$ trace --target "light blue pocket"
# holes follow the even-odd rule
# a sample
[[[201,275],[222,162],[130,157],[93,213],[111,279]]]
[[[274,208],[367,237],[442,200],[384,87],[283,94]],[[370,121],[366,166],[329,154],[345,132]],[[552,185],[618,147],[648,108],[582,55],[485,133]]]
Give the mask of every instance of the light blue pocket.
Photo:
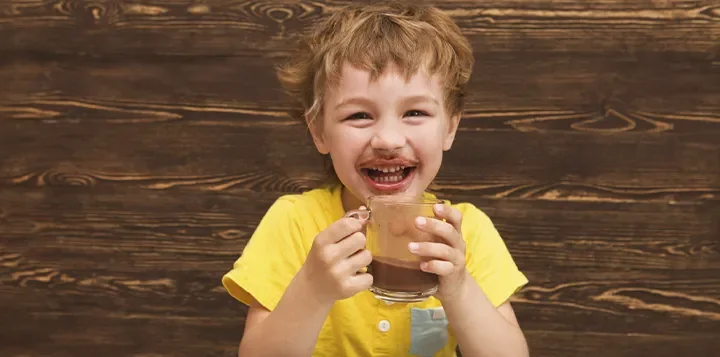
[[[411,342],[409,354],[421,357],[432,357],[446,345],[448,338],[448,321],[442,308],[428,308],[424,309],[416,308],[411,308]]]

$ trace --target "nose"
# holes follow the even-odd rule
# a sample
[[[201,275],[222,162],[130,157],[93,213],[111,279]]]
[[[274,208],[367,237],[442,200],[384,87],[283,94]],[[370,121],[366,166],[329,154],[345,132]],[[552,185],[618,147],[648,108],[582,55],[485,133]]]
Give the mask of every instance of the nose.
[[[403,148],[406,144],[406,136],[400,124],[389,120],[379,125],[378,125],[370,144],[373,149],[383,151],[395,151]]]

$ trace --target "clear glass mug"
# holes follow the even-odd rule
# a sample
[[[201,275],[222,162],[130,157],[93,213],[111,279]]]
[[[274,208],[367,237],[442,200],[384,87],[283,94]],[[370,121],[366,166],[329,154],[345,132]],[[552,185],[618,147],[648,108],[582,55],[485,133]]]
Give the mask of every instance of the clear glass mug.
[[[420,269],[421,262],[427,259],[416,256],[409,252],[408,246],[409,242],[439,242],[438,238],[415,227],[415,219],[419,216],[436,218],[432,207],[443,201],[421,197],[390,195],[373,196],[368,199],[367,209],[348,211],[344,216],[367,220],[366,233],[366,247],[374,257],[367,270],[373,277],[374,281],[369,290],[380,300],[395,302],[418,302],[427,299],[437,291],[439,279],[436,274],[425,272]]]

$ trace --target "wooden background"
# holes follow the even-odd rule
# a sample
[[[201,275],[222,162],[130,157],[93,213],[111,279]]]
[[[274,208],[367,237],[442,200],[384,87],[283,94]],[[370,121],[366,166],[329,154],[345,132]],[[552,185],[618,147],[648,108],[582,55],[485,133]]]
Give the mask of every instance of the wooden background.
[[[301,29],[349,1],[0,0],[0,356],[234,356],[241,336],[245,309],[221,288],[220,279],[236,259],[265,209],[281,194],[309,189],[320,180],[322,166],[302,128],[282,113],[288,107],[273,73],[273,64],[286,57]],[[436,184],[448,199],[473,201],[491,216],[530,283],[513,301],[534,356],[698,356],[717,356],[720,345],[720,0],[473,0],[435,1],[457,21],[473,44],[478,59],[471,83],[469,106],[455,147],[448,155]]]

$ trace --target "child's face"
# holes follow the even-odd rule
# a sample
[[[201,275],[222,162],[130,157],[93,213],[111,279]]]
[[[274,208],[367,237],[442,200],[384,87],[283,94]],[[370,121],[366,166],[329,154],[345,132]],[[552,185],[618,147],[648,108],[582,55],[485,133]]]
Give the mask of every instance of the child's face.
[[[449,117],[444,100],[445,93],[439,77],[427,75],[424,71],[420,71],[407,82],[394,66],[388,66],[383,75],[371,82],[370,72],[345,64],[337,85],[327,90],[324,99],[323,115],[313,130],[313,136],[317,149],[324,154],[330,153],[336,173],[341,181],[360,203],[364,203],[369,196],[380,194],[420,194],[425,191],[438,172],[441,164],[443,152],[451,148],[460,116]]]

